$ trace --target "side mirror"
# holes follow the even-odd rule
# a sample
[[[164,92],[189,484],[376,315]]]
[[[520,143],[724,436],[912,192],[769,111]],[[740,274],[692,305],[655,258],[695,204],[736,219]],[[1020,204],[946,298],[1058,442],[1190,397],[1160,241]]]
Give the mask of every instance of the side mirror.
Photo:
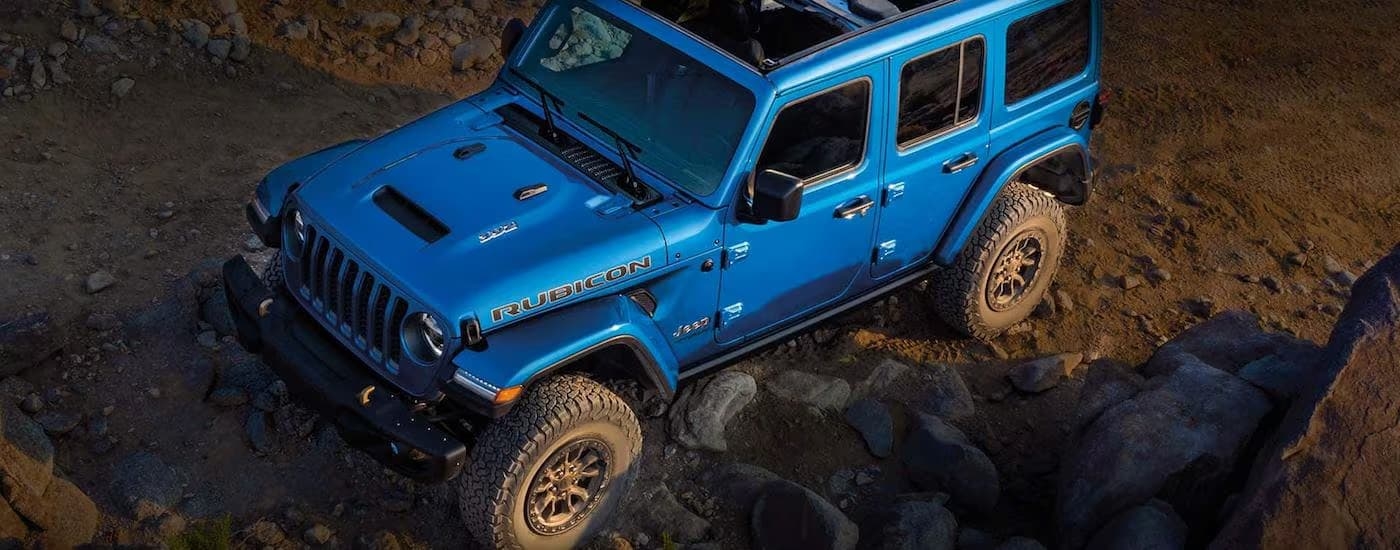
[[[518,18],[511,18],[505,25],[501,33],[501,53],[503,58],[508,59],[516,47],[526,31],[526,26],[524,22]]]
[[[803,186],[802,181],[794,176],[773,170],[765,170],[755,177],[753,192],[751,214],[756,219],[768,221],[789,221],[797,218],[800,212]]]

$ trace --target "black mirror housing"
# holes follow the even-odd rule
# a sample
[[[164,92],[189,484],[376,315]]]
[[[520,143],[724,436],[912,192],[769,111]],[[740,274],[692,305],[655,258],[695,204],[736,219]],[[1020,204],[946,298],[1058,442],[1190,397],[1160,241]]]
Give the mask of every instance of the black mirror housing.
[[[526,30],[526,25],[520,18],[511,18],[505,25],[501,33],[501,54],[504,59],[508,59],[518,45]]]
[[[773,170],[765,170],[756,176],[754,181],[751,213],[754,218],[767,221],[790,221],[797,218],[800,213],[803,186],[802,180],[794,176]]]

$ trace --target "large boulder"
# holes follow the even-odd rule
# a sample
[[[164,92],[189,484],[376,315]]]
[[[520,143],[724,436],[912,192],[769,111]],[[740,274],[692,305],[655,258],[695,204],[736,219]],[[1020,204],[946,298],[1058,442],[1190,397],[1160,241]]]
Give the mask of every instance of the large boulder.
[[[0,472],[12,483],[14,491],[22,491],[33,497],[43,497],[54,477],[53,471],[55,450],[42,426],[33,421],[10,402],[0,402]]]
[[[736,510],[742,514],[748,514],[761,488],[772,482],[782,479],[776,474],[759,466],[741,463],[730,463],[707,469],[699,476],[700,484],[706,488],[709,494],[730,509]]]
[[[1111,359],[1101,358],[1090,363],[1076,405],[1073,423],[1074,430],[1080,430],[1090,425],[1104,411],[1134,396],[1142,390],[1147,381],[1132,371],[1130,366]]]
[[[123,507],[135,520],[142,521],[159,516],[173,508],[182,496],[185,479],[182,474],[151,453],[140,451],[124,457],[114,466],[110,482],[111,498],[119,506]]]
[[[793,370],[786,370],[766,382],[765,387],[775,395],[783,399],[804,404],[825,411],[840,411],[851,397],[851,386],[842,378]]]
[[[967,437],[958,429],[937,416],[920,413],[914,432],[904,444],[901,457],[911,480],[922,490],[945,490],[952,498],[954,503],[984,514],[992,511],[998,499],[1000,490],[999,479],[995,466],[986,454],[971,444]]]
[[[1231,516],[1210,546],[1214,548],[1400,548],[1400,464],[1400,393],[1394,388],[1400,379],[1400,247],[1354,283],[1352,296],[1317,363],[1309,384],[1299,393],[1274,436],[1259,456]]]
[[[802,486],[786,480],[778,480],[770,483],[761,488],[752,510],[752,543],[757,550],[854,550],[859,538],[858,527],[838,509],[820,496]]]
[[[1316,352],[1316,344],[1284,334],[1265,332],[1260,329],[1258,317],[1250,313],[1232,309],[1185,331],[1157,350],[1142,370],[1148,377],[1169,374],[1179,362],[1176,356],[1185,354],[1194,356],[1207,365],[1233,374],[1249,363],[1271,355],[1295,356],[1308,354]]]
[[[960,374],[952,366],[941,364],[932,364],[926,372],[927,392],[915,406],[922,412],[947,419],[955,420],[971,416],[975,413],[973,398]]]
[[[1131,508],[1121,513],[1097,532],[1088,544],[1088,550],[1179,550],[1186,547],[1187,540],[1187,529],[1185,524],[1168,503],[1157,500],[1152,500],[1146,504]]]
[[[46,548],[71,548],[90,542],[96,533],[100,516],[94,503],[84,492],[70,482],[60,477],[54,477],[42,496],[37,497],[23,489],[12,485],[12,478],[0,475],[0,491],[17,513],[39,529]]]
[[[884,527],[882,533],[883,538],[880,548],[884,550],[951,550],[955,547],[958,524],[953,514],[937,502],[917,501],[904,501],[896,504],[891,512],[892,517]]]
[[[683,543],[691,543],[704,539],[710,528],[710,523],[694,513],[678,502],[670,490],[663,484],[658,484],[648,490],[640,492],[636,506],[638,523],[640,527],[654,533],[667,532],[678,542]]]
[[[756,383],[750,375],[737,371],[724,371],[700,382],[684,391],[671,410],[670,434],[677,442],[686,448],[722,452],[728,449],[724,436],[726,425],[748,404],[753,400],[757,388]]]
[[[1188,510],[1209,517],[1226,495],[1220,494],[1249,438],[1272,406],[1267,396],[1257,388],[1223,370],[1209,366],[1192,355],[1175,353],[1166,375],[1150,382],[1157,385],[1103,411],[1084,431],[1075,447],[1065,454],[1060,470],[1057,510],[1062,547],[1080,548],[1100,526],[1126,509],[1144,503],[1159,493],[1179,510]]]

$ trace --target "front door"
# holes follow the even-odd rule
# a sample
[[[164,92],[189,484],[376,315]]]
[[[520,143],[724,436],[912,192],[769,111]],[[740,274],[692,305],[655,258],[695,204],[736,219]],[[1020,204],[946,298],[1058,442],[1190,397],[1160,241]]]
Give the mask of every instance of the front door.
[[[843,297],[869,264],[879,196],[879,156],[875,154],[872,136],[881,135],[880,117],[871,117],[872,105],[879,96],[873,71],[882,69],[884,64],[877,64],[795,93],[778,109],[756,163],[754,174],[771,169],[801,178],[804,187],[800,216],[790,222],[744,223],[736,213],[726,231],[726,250],[721,285],[718,342],[729,344],[761,332]]]
[[[884,132],[881,142],[887,153],[886,179],[872,275],[878,279],[922,262],[930,255],[987,161],[990,117],[983,116],[986,99],[986,41],[972,29],[932,44],[896,55],[891,60],[892,81],[899,86],[886,91],[894,124]]]

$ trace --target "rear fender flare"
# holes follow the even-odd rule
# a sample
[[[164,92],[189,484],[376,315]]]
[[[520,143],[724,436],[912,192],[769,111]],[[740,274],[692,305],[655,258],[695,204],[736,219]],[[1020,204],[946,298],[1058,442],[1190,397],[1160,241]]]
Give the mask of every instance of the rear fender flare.
[[[1074,181],[1058,183],[1059,188],[1053,188],[1049,185],[1027,182],[1055,196],[1062,202],[1073,205],[1083,204],[1092,190],[1088,142],[1084,136],[1064,126],[1041,133],[1007,150],[993,159],[974,185],[935,251],[934,260],[941,265],[952,264],[1001,191],[1010,183],[1022,177],[1028,169],[1045,160],[1061,155],[1077,156],[1078,162],[1072,169],[1083,175]]]

